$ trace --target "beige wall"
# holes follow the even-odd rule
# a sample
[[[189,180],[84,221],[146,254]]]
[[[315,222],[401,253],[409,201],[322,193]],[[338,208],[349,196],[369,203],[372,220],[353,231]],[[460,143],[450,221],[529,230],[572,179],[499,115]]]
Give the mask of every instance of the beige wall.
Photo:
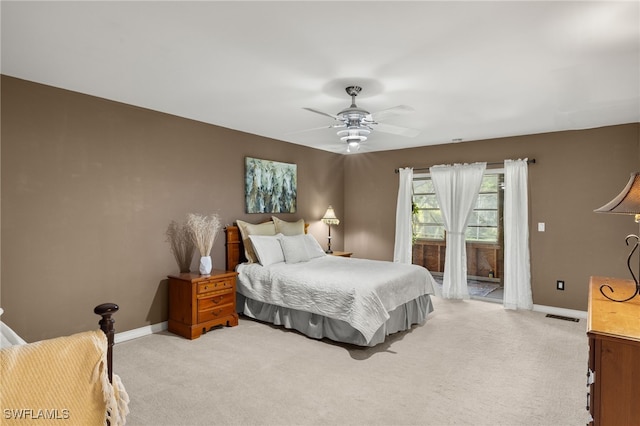
[[[529,166],[530,196],[530,238],[533,294],[535,304],[582,310],[587,310],[587,284],[590,275],[630,277],[626,268],[627,247],[623,238],[639,231],[631,216],[597,214],[592,211],[609,201],[622,190],[631,173],[639,169],[640,124],[632,124],[588,130],[563,132],[381,152],[348,156],[345,162],[345,202],[347,213],[344,222],[346,228],[345,249],[354,252],[354,256],[386,260],[393,259],[394,232],[398,177],[393,170],[399,167],[417,167],[448,163],[482,161],[493,162],[511,158],[536,158],[536,164]],[[566,291],[556,291],[556,282],[565,279]],[[537,232],[537,222],[546,223],[546,233]]]
[[[167,320],[166,275],[178,271],[164,235],[168,223],[190,212],[218,212],[225,224],[240,219],[257,222],[269,216],[244,214],[244,157],[251,156],[298,164],[298,213],[279,216],[286,220],[304,218],[311,223],[310,232],[326,245],[326,226],[318,221],[329,203],[333,205],[342,223],[332,229],[332,248],[354,251],[356,257],[391,260],[393,253],[397,181],[394,168],[456,162],[491,161],[523,157],[536,158],[537,164],[530,166],[531,254],[534,303],[585,311],[588,276],[595,274],[627,277],[625,235],[639,231],[631,217],[597,214],[592,210],[611,200],[624,186],[630,173],[638,169],[640,134],[639,124],[363,154],[344,156],[251,135],[76,93],[2,76],[1,110],[2,248],[0,303],[6,312],[2,318],[29,342],[92,328],[98,323],[92,307],[107,300],[120,304],[116,330],[123,331]],[[212,253],[214,267],[224,267],[223,234],[219,235]],[[566,280],[565,292],[555,291],[556,278]],[[537,222],[546,222],[546,233],[537,233]]]
[[[319,221],[329,204],[343,212],[343,156],[222,128],[4,76],[1,82],[2,136],[2,270],[1,303],[6,312],[2,318],[29,342],[97,327],[98,317],[91,312],[96,304],[115,301],[122,309],[117,315],[117,330],[122,331],[166,321],[168,309],[166,275],[177,272],[177,265],[165,240],[165,231],[171,220],[181,220],[188,212],[219,213],[224,225],[239,219],[258,222],[270,216],[244,213],[244,157],[248,156],[298,164],[298,213],[278,215],[285,220],[307,219],[311,231],[322,244],[326,243],[326,226]],[[222,232],[216,240],[212,254],[214,268],[224,268],[224,236]],[[334,249],[343,249],[343,228],[332,229]],[[193,264],[197,271],[197,257]]]

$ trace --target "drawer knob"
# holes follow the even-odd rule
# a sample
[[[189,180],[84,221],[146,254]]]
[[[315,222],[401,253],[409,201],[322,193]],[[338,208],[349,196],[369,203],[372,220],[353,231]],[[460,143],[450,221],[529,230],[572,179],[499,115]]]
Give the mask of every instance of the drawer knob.
[[[589,411],[590,411],[590,393],[587,393],[587,401],[586,410]]]

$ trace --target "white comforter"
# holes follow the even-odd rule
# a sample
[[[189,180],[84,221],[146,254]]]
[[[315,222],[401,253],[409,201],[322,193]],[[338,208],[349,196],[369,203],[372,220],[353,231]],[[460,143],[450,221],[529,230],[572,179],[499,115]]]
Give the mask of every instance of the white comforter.
[[[434,294],[434,281],[430,273],[421,266],[390,262],[332,256],[322,256],[306,262],[292,264],[278,263],[264,267],[258,264],[242,264],[237,266],[238,278],[238,292],[245,296],[262,302],[298,310],[305,311],[344,321],[361,332],[368,342],[381,325],[389,318],[388,312],[424,294]]]

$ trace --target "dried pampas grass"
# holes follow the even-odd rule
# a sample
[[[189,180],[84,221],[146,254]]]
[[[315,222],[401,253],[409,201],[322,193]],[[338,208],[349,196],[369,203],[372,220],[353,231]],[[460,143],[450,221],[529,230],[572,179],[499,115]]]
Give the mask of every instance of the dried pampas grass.
[[[170,248],[178,264],[181,273],[190,272],[190,268],[195,249],[195,245],[191,234],[191,230],[186,223],[180,224],[175,221],[171,221],[166,231],[167,240],[170,244]]]
[[[221,225],[219,217],[217,214],[204,215],[192,214],[188,214],[187,219],[187,225],[190,229],[194,244],[198,249],[202,257],[210,255],[214,242]]]

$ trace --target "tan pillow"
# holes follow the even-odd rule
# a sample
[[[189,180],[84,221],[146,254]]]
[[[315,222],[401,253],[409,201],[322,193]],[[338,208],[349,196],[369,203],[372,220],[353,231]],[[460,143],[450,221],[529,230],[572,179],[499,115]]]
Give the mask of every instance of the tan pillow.
[[[304,234],[305,230],[305,223],[303,218],[295,222],[288,222],[280,219],[272,215],[272,218],[275,228],[276,233],[281,233],[286,236],[291,236],[295,235]]]
[[[249,263],[257,263],[258,260],[248,235],[276,235],[274,223],[271,221],[259,224],[252,224],[239,220],[235,220],[240,230],[245,250],[245,255]]]

